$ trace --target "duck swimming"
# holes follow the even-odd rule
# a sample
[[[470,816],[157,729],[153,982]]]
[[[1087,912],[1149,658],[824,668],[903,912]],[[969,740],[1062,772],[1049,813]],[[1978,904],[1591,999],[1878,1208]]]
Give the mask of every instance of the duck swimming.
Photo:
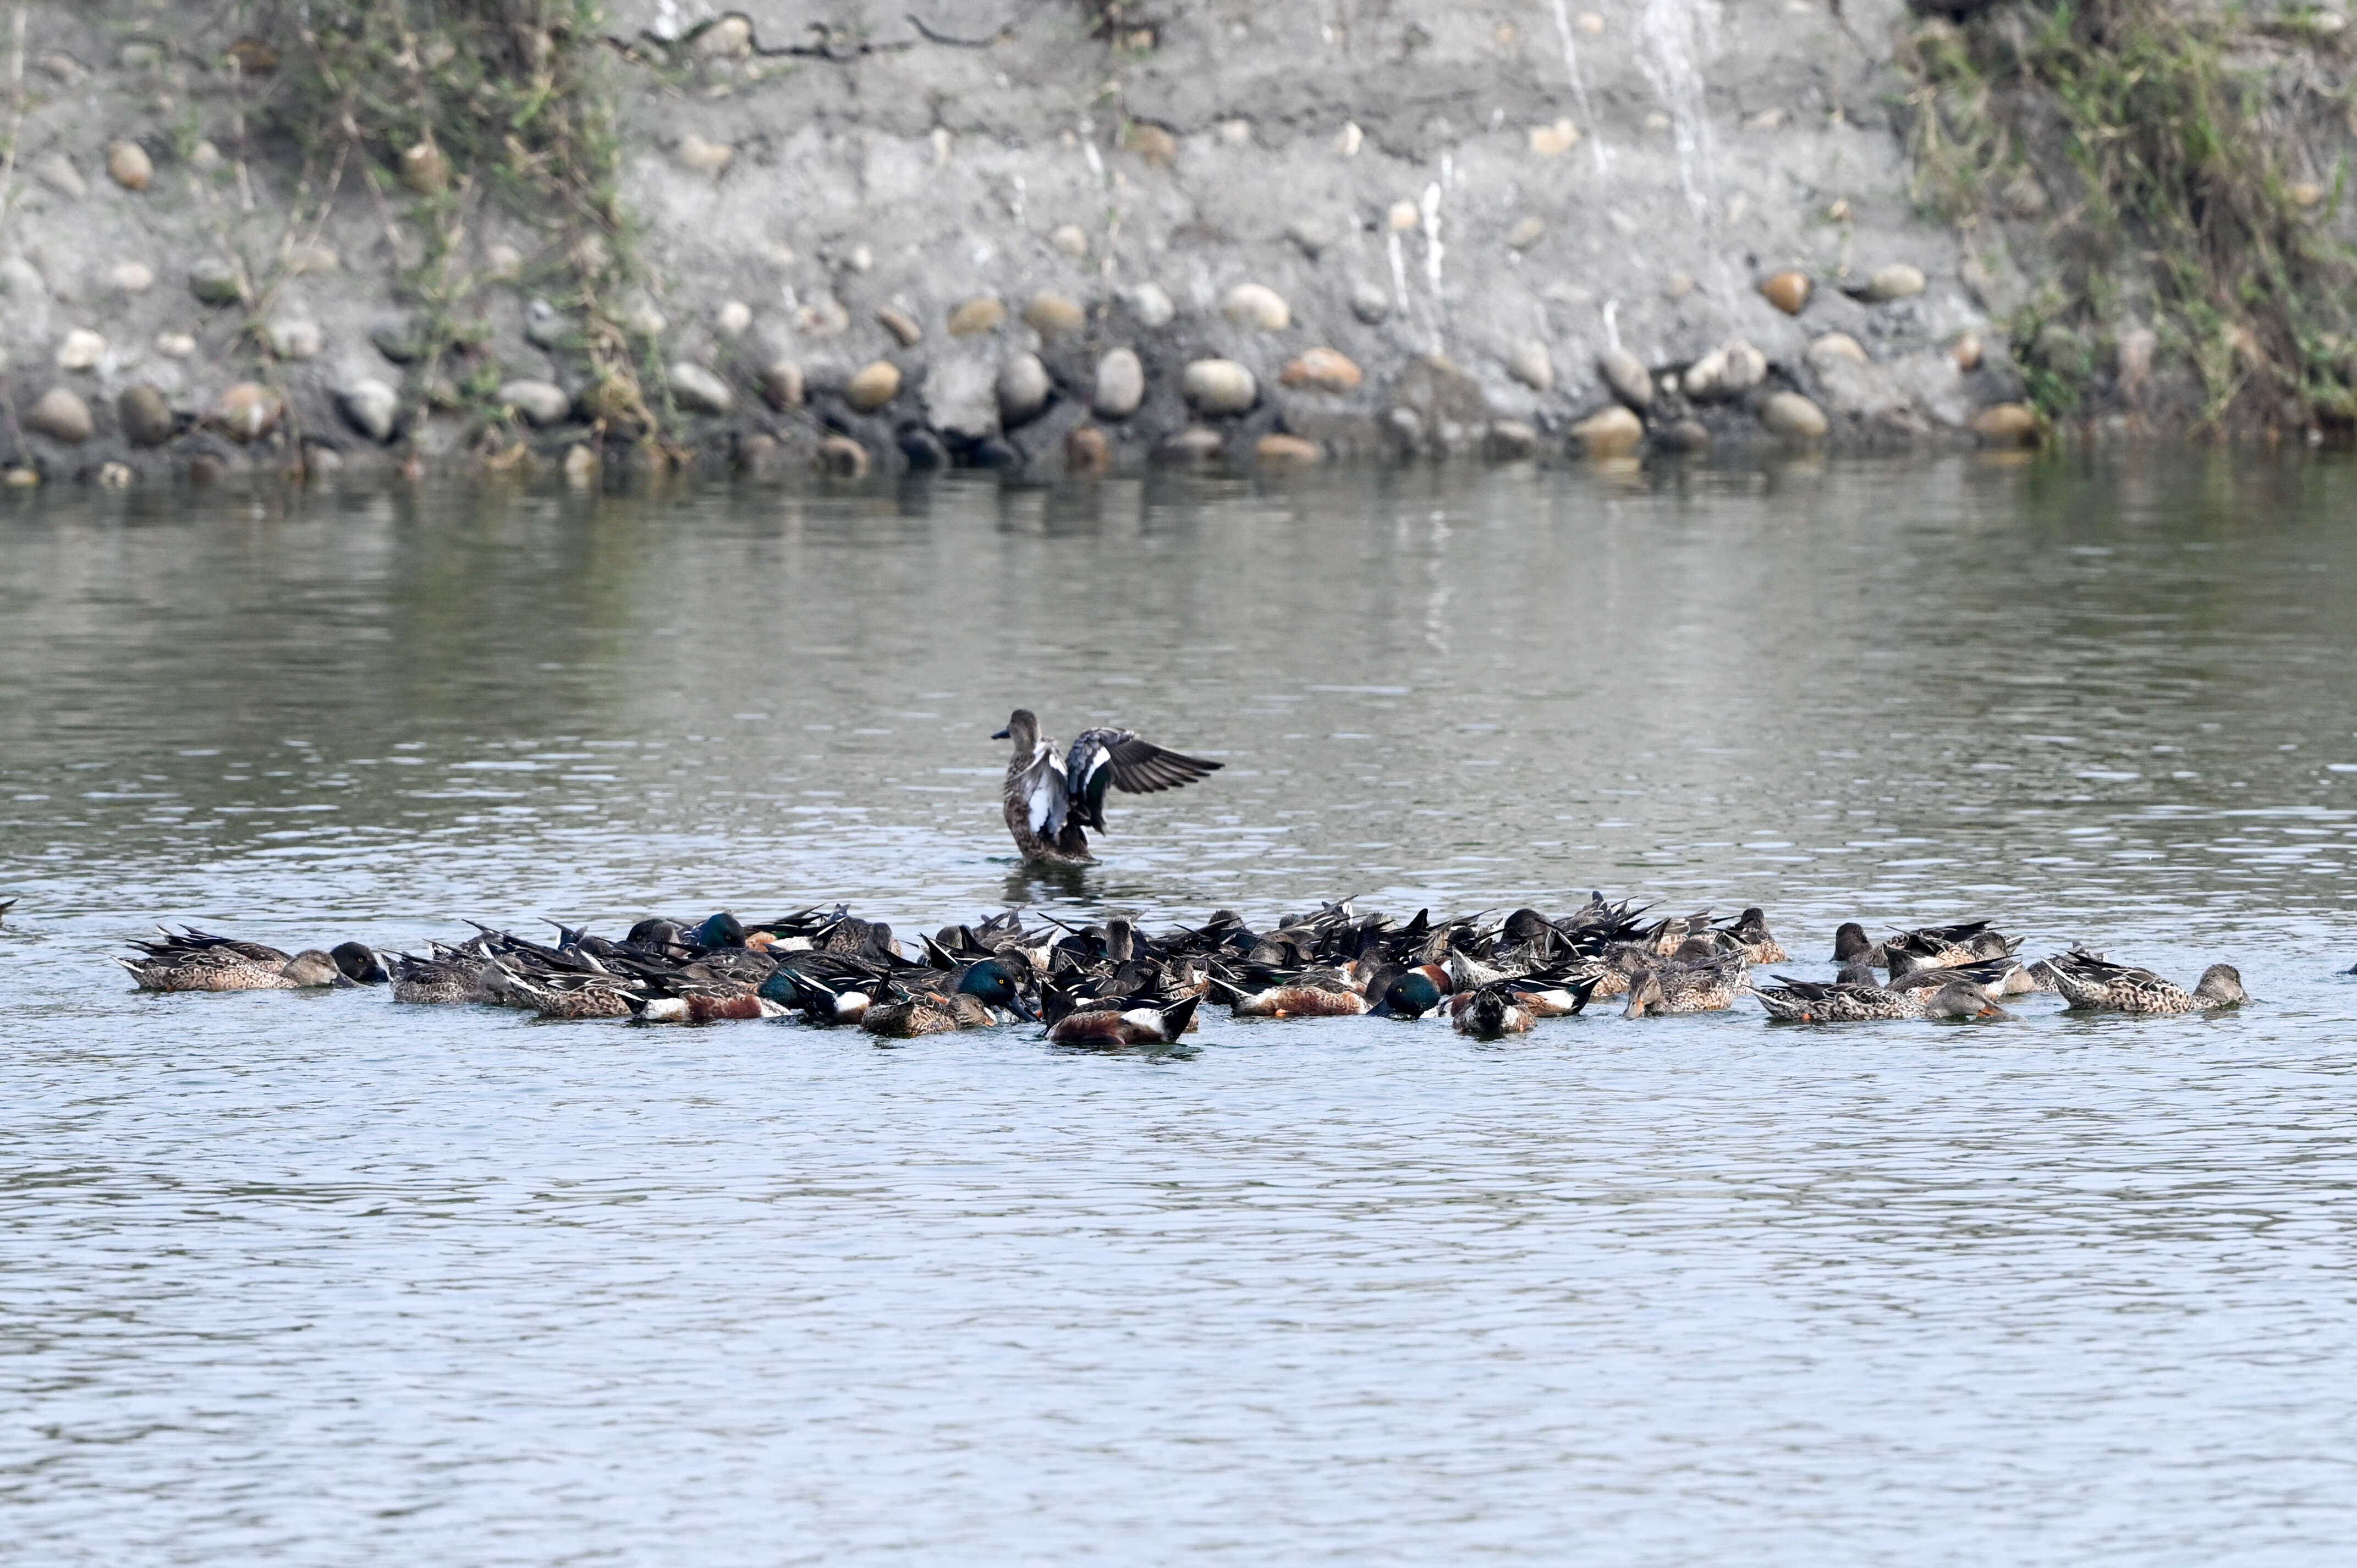
[[[1778,985],[1753,990],[1773,1021],[1823,1024],[1899,1019],[1949,1018],[1992,1018],[2007,1016],[1985,989],[1967,979],[1950,979],[1935,986],[1917,986],[1895,989],[1864,982],[1811,983],[1777,975]]]
[[[2046,960],[2069,1009],[2151,1015],[2175,1015],[2234,1006],[2250,1000],[2233,966],[2221,962],[2209,965],[2190,992],[2147,970],[2115,963],[2083,950],[2075,950]]]
[[[1082,732],[1067,753],[1060,753],[1055,741],[1041,735],[1037,718],[1029,710],[1018,709],[992,738],[1010,740],[1013,747],[1003,790],[1004,818],[1026,863],[1070,865],[1094,865],[1083,829],[1107,832],[1102,809],[1108,786],[1131,793],[1148,793],[1180,788],[1222,767],[1221,762],[1183,756],[1157,746],[1125,729],[1093,728]]]
[[[215,992],[352,987],[356,985],[328,952],[309,949],[292,955],[267,946],[208,934],[185,926],[179,936],[159,928],[163,941],[135,940],[145,956],[139,959],[117,958],[141,990],[162,992]]]

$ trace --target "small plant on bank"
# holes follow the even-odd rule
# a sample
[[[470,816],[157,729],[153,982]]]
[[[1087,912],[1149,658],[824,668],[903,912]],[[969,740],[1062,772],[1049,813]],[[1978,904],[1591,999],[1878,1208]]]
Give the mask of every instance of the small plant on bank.
[[[642,388],[640,355],[616,317],[621,295],[636,277],[634,240],[619,199],[619,146],[599,5],[584,0],[279,0],[264,27],[283,56],[265,106],[271,126],[302,148],[307,166],[357,167],[402,255],[404,290],[420,319],[410,393],[416,403],[452,401],[490,414],[500,374],[479,353],[475,298],[490,281],[470,267],[467,238],[489,202],[539,235],[519,278],[578,323],[578,344],[601,426],[661,435]]]
[[[2272,102],[2259,73],[2238,63],[2235,50],[2249,40],[2237,16],[2180,8],[2166,0],[2087,0],[2076,5],[2000,5],[1920,25],[1900,57],[1916,80],[1911,135],[1920,197],[1968,231],[1986,223],[2035,225],[2056,260],[2056,274],[2008,322],[2014,350],[2037,404],[2050,416],[2071,413],[2096,376],[2095,343],[2139,318],[2149,320],[2157,353],[2192,367],[2202,388],[2204,423],[2254,428],[2353,421],[2348,290],[2357,267],[2319,222],[2338,208],[2340,184],[2299,180],[2285,122],[2305,111],[2340,115],[2340,102]]]

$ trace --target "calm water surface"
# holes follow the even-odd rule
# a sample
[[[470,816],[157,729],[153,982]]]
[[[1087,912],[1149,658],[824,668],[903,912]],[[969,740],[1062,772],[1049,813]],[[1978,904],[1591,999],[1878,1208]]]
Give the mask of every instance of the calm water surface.
[[[12,496],[0,510],[0,896],[22,897],[0,936],[0,1562],[36,1563],[1551,1563],[1611,1564],[2335,1563],[2357,1531],[2356,1032],[2357,676],[2357,469],[2329,464],[1960,463],[1587,474],[1422,470],[1261,483],[1173,478],[1038,490],[963,480],[845,493]],[[158,918],[297,945],[677,913],[770,914],[839,897],[912,930],[1014,903],[1166,919],[1358,894],[1364,908],[1567,906],[1594,887],[1684,908],[1762,903],[1812,975],[1836,923],[1995,916],[2039,951],[2078,939],[2183,977],[2229,957],[2261,1004],[2209,1020],[2077,1021],[2032,998],[2008,1025],[1770,1030],[1754,1006],[1692,1020],[1568,1019],[1501,1047],[1379,1020],[1210,1025],[1178,1052],[1067,1055],[1018,1030],[888,1047],[788,1023],[662,1030],[391,1006],[382,993],[142,998],[106,958]],[[1229,765],[1186,792],[1118,801],[1101,870],[1027,878],[997,822],[998,726],[1021,703],[1060,734],[1114,721]]]

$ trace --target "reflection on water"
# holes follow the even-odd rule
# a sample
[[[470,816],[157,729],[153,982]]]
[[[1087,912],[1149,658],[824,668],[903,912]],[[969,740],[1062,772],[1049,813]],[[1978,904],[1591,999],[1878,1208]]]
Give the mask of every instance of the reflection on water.
[[[1577,473],[1411,469],[1261,482],[1172,477],[1023,490],[951,475],[873,492],[48,497],[0,510],[0,885],[5,1097],[0,1498],[40,1563],[1102,1561],[1109,1539],[1154,1560],[1684,1563],[2330,1561],[2350,1532],[2349,1290],[2351,858],[2357,822],[2355,476],[2336,466],[2201,464],[2126,473],[2052,461]],[[1646,1025],[1583,1017],[1495,1048],[1376,1021],[1209,1027],[1192,1054],[1080,1058],[1012,1033],[881,1048],[785,1025],[661,1031],[392,1009],[380,994],[136,998],[104,956],[157,918],[279,940],[414,943],[459,920],[781,911],[836,897],[907,926],[1022,903],[1259,915],[1348,892],[1394,909],[1569,903],[1594,886],[1690,907],[1764,903],[1797,954],[1821,957],[1835,922],[1994,915],[2040,946],[2080,938],[2180,975],[2230,956],[2262,1005],[2161,1025],[2028,1015],[1987,1029],[1767,1030],[1754,1012]],[[1188,791],[1115,801],[1103,868],[1050,878],[1017,867],[998,820],[999,725],[1022,703],[1059,733],[1119,722],[1228,766]]]

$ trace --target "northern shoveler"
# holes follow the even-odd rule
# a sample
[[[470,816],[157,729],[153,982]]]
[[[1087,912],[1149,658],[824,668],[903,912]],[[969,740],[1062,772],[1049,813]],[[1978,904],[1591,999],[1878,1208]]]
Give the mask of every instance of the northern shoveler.
[[[329,952],[308,949],[291,955],[271,947],[210,935],[185,926],[178,936],[159,927],[162,941],[135,940],[145,957],[115,959],[133,976],[138,989],[159,992],[215,992],[350,987],[359,983],[345,974]]]
[[[1131,793],[1157,792],[1182,787],[1222,767],[1220,762],[1183,756],[1151,744],[1127,729],[1092,728],[1082,733],[1066,754],[1040,732],[1035,714],[1019,708],[992,738],[1011,740],[1012,753],[1003,789],[1004,821],[1026,862],[1073,865],[1093,864],[1084,830],[1107,831],[1102,809],[1108,786]]]
[[[2250,1000],[2235,968],[2223,962],[2210,964],[2190,992],[2147,970],[2115,963],[2080,949],[2047,959],[2057,986],[2070,1009],[2121,1012],[2144,1015],[2173,1015],[2235,1006]]]
[[[1189,995],[1163,1006],[1142,1005],[1121,1010],[1101,1007],[1073,1012],[1056,1021],[1047,1032],[1051,1043],[1071,1045],[1120,1046],[1175,1043],[1187,1032],[1200,999]]]
[[[1777,974],[1778,985],[1753,990],[1773,1021],[1834,1023],[1898,1019],[1996,1017],[2006,1015],[1985,989],[1965,979],[1952,979],[1938,985],[1895,988],[1855,982],[1811,983]]]
[[[1727,1010],[1747,987],[1746,967],[1739,958],[1731,955],[1692,964],[1661,963],[1641,971],[1632,978],[1623,1016],[1636,1019],[1650,1011],[1657,1015]]]

